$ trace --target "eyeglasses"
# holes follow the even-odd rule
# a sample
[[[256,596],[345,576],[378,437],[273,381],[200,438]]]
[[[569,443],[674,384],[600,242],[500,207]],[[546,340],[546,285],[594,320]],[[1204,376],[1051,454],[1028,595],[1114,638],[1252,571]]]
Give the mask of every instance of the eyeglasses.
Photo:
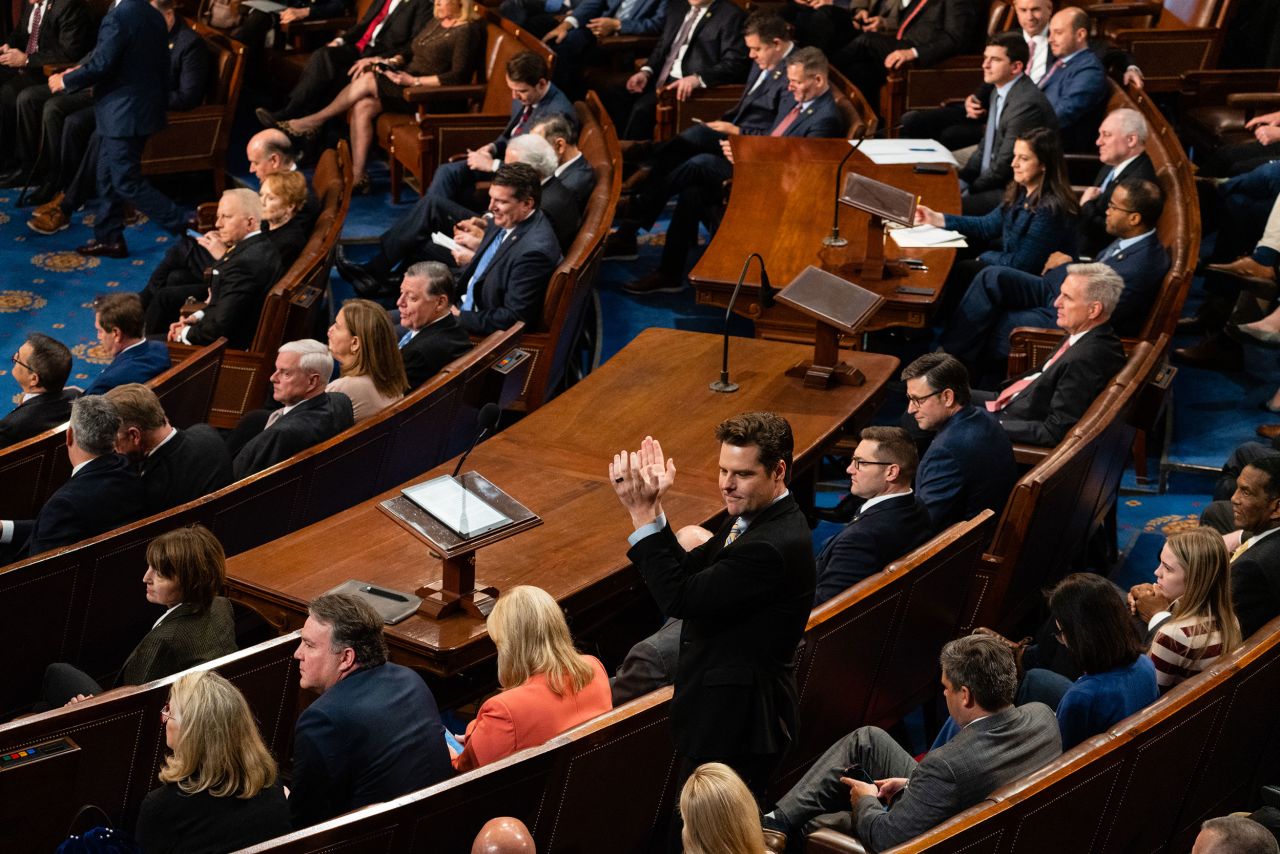
[[[1137,213],[1137,211],[1130,209],[1122,208],[1110,201],[1109,201],[1106,206],[1107,209],[1113,209],[1121,212],[1128,213]]]
[[[29,371],[33,371],[33,369],[27,364],[21,361],[17,353],[12,356],[12,362],[23,367]]]
[[[852,464],[856,471],[868,466],[886,466],[894,464],[890,462],[881,462],[861,459],[853,456],[852,460]]]
[[[181,722],[180,716],[174,714],[171,710],[171,705],[167,702],[162,708],[160,713],[162,724],[166,723],[171,719],[177,723]]]
[[[908,404],[919,407],[927,400],[942,393],[946,389],[941,389],[919,397],[908,394],[907,396]]]

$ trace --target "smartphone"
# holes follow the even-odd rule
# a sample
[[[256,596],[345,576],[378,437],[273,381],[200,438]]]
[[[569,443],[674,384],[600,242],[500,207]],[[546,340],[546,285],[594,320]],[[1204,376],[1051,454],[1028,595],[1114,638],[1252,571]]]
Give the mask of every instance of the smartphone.
[[[908,286],[896,286],[896,292],[907,295],[931,296],[935,293],[934,289]]]
[[[203,235],[202,233],[193,229],[188,229],[186,234],[193,239],[198,241]]]
[[[859,763],[853,763],[845,768],[840,776],[856,780],[871,785],[875,785],[875,782]]]
[[[691,117],[691,121],[694,123],[699,124],[705,124],[704,120],[701,119],[696,117]]]
[[[945,164],[933,163],[923,163],[915,165],[913,171],[918,174],[930,174],[943,175],[947,174],[951,171],[951,167]]]

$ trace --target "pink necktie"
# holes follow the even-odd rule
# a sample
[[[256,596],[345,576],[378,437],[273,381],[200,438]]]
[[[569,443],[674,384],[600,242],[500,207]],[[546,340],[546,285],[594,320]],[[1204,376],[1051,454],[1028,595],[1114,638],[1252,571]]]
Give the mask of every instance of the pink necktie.
[[[1009,405],[1015,397],[1039,378],[1070,345],[1070,337],[1068,337],[1049,359],[1044,363],[1039,373],[1031,377],[1020,379],[1006,387],[996,399],[985,404],[989,412],[999,412]]]
[[[800,114],[801,107],[797,103],[772,130],[770,134],[771,137],[782,137],[790,126],[793,124]]]

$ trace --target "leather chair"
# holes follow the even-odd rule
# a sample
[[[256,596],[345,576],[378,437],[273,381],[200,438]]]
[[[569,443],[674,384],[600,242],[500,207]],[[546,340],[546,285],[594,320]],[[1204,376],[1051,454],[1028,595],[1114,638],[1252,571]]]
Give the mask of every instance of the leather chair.
[[[1254,141],[1254,135],[1244,127],[1254,116],[1280,109],[1280,69],[1223,69],[1217,70],[1192,71],[1183,75],[1183,84],[1179,99],[1183,136],[1201,162],[1216,149],[1229,144]]]
[[[1216,67],[1227,27],[1235,11],[1234,0],[1163,0],[1163,3],[1108,3],[1086,7],[1086,11],[1100,24],[1098,31],[1111,39],[1117,46],[1132,55],[1144,74],[1144,88],[1152,92],[1179,92],[1182,74]]]

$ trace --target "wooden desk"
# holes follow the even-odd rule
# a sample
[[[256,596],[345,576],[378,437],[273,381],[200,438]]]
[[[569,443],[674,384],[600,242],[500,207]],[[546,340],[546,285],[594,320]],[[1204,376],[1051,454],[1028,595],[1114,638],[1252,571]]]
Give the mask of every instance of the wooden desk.
[[[811,467],[845,427],[865,423],[899,362],[895,357],[859,352],[850,358],[868,376],[866,385],[814,391],[782,372],[809,354],[809,347],[741,338],[731,340],[731,376],[742,388],[735,394],[716,394],[707,385],[719,375],[721,336],[650,328],[587,378],[535,412],[477,447],[465,467],[480,472],[543,518],[544,525],[477,552],[477,580],[502,590],[529,583],[550,591],[573,618],[595,619],[639,581],[625,557],[631,525],[606,476],[612,454],[637,447],[647,432],[657,437],[680,471],[663,505],[675,525],[705,523],[724,508],[717,486],[717,448],[712,431],[720,420],[743,411],[766,408],[788,417],[795,435],[797,465]],[[283,631],[302,625],[308,600],[352,578],[407,591],[440,578],[440,566],[422,543],[379,510],[377,503],[400,492],[397,488],[320,523],[227,560],[230,596],[259,610]],[[438,622],[416,615],[386,630],[393,659],[447,678],[494,655],[483,621],[457,614]],[[452,471],[452,461],[413,482]]]
[[[869,214],[841,205],[840,232],[849,242],[844,248],[823,247],[823,239],[830,233],[836,167],[850,149],[846,140],[733,136],[732,141],[735,162],[732,188],[727,211],[709,247],[690,274],[699,303],[725,307],[750,252],[761,253],[773,286],[782,288],[810,264],[855,282],[884,296],[886,300],[867,327],[868,331],[894,326],[925,327],[954,259],[955,249],[900,250],[890,240],[885,247],[886,260],[904,256],[919,258],[927,264],[929,272],[910,272],[906,276],[876,281],[863,281],[847,266],[852,259],[862,258]],[[849,159],[844,172],[854,171],[917,194],[933,210],[960,212],[959,184],[954,175],[916,175],[911,165],[877,166],[859,152]],[[758,337],[787,341],[813,342],[813,320],[779,305],[762,312],[758,300],[759,271],[752,265],[734,310],[755,322]],[[930,296],[898,294],[898,285],[935,289]]]

